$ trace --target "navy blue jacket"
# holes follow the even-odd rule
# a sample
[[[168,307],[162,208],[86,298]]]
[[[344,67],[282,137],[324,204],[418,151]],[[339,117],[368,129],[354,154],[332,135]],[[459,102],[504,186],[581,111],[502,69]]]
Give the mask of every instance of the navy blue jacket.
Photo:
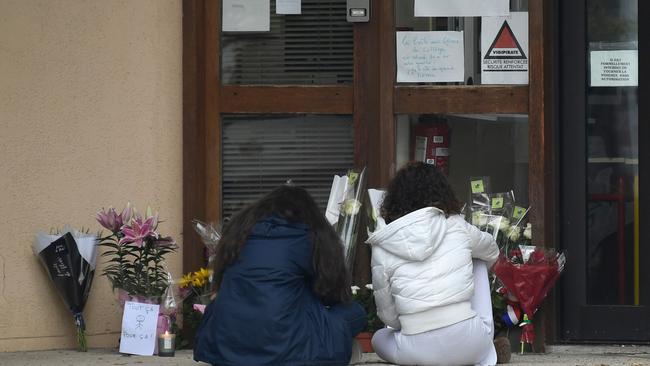
[[[217,365],[347,365],[351,355],[352,339],[360,329],[349,325],[350,314],[341,317],[340,305],[327,309],[312,292],[313,276],[311,235],[308,225],[300,223],[290,223],[280,217],[274,216],[258,222],[253,228],[236,262],[225,270],[217,298],[207,307],[197,335],[193,359]],[[365,317],[362,307],[348,309],[355,313],[354,317]]]

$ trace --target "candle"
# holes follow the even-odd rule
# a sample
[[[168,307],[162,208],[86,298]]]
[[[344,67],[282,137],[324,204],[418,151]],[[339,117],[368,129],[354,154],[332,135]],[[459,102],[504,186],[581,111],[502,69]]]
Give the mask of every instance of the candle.
[[[158,355],[161,357],[173,357],[175,354],[175,334],[165,331],[165,333],[160,335],[158,341]]]

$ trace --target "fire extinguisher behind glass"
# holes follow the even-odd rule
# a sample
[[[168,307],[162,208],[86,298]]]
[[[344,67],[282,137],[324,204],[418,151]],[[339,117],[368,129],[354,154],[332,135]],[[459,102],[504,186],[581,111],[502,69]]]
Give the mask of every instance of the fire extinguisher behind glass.
[[[433,115],[423,115],[418,119],[418,123],[412,126],[411,131],[411,159],[415,161],[422,161],[428,164],[432,164],[439,168],[445,175],[448,175],[449,163],[449,152],[450,136],[451,130],[445,118]]]

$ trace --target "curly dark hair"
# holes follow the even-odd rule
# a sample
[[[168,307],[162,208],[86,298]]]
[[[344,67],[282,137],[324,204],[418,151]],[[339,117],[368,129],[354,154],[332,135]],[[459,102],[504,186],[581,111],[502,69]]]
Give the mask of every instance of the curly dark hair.
[[[387,224],[409,213],[425,207],[435,207],[441,209],[447,216],[460,213],[461,205],[444,175],[433,165],[420,162],[410,162],[399,170],[389,184],[388,188],[381,207],[381,214]]]
[[[315,277],[312,281],[314,293],[327,305],[351,301],[351,277],[344,260],[344,251],[340,238],[323,214],[314,200],[305,189],[291,185],[283,185],[237,213],[225,225],[215,255],[213,270],[213,284],[215,291],[220,287],[224,272],[228,267],[236,261],[253,227],[257,222],[274,214],[278,215],[290,222],[300,222],[310,226],[312,247],[312,261]]]

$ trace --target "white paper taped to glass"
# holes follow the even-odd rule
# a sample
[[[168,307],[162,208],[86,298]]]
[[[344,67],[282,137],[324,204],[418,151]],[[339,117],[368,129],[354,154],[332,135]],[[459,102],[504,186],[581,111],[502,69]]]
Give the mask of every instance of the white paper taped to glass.
[[[505,16],[509,15],[509,0],[415,0],[414,7],[414,12],[416,17],[459,17],[482,16]]]

